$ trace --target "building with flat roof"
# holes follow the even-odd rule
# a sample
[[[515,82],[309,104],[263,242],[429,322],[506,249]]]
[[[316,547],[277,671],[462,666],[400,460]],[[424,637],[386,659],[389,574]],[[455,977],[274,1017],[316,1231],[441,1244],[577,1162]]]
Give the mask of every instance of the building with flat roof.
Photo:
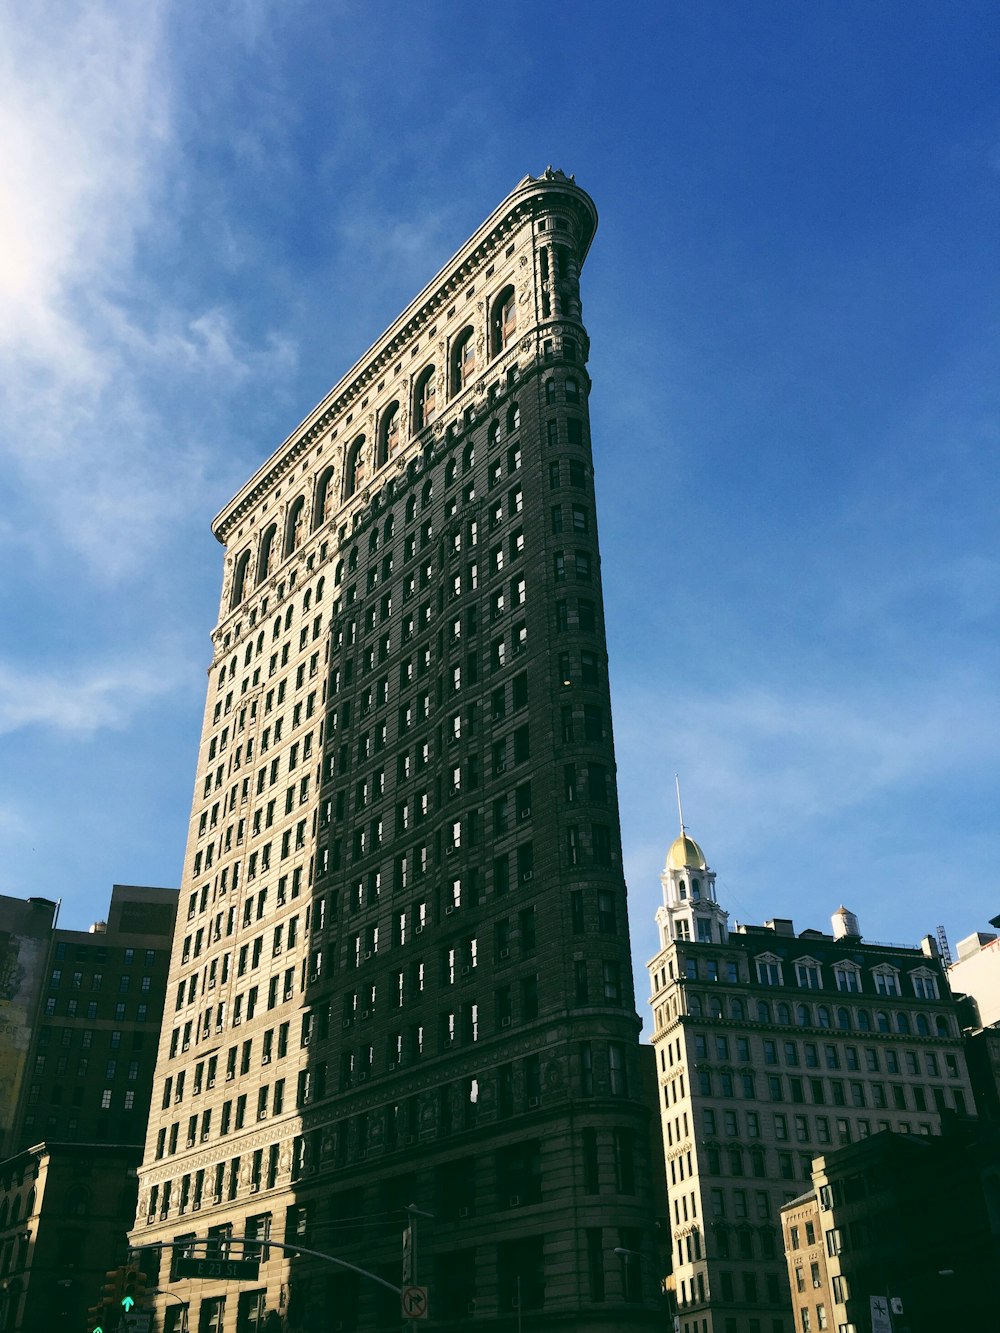
[[[704,852],[682,826],[660,876],[664,900],[657,912],[660,949],[649,965],[673,1248],[673,1278],[681,1333],[793,1333],[793,1306],[779,1230],[780,1209],[811,1183],[814,1157],[888,1129],[921,1137],[940,1133],[942,1115],[971,1113],[973,1104],[956,1006],[933,939],[914,949],[866,941],[854,914],[842,906],[834,915],[832,934],[810,929],[796,933],[791,919],[773,919],[762,926],[730,925]]]
[[[942,1136],[928,1137],[885,1131],[817,1158],[812,1173],[832,1305],[828,1307],[828,1327],[848,1333],[879,1333],[886,1325],[873,1316],[873,1301],[887,1307],[892,1333],[939,1333],[941,1329],[972,1330],[996,1328],[996,1275],[1000,1252],[1000,1142],[995,1124],[949,1121]],[[810,1315],[810,1304],[793,1292],[801,1333],[820,1327]],[[788,1260],[794,1273],[793,1251]]]
[[[145,1136],[177,903],[177,890],[115,884],[106,919],[83,931],[57,927],[57,904],[46,899],[0,900],[0,919],[7,927],[5,967],[7,983],[5,1059],[20,1062],[16,1101],[7,1123],[6,1152],[0,1163],[0,1333],[46,1333],[62,1324],[85,1328],[88,1308],[98,1301],[105,1272],[125,1257],[127,1233],[134,1220],[138,1169]]]
[[[580,275],[597,222],[593,203],[571,178],[552,170],[524,179],[214,520],[225,568],[163,1031],[133,1239],[238,1253],[237,1235],[335,1254],[397,1286],[406,1278],[427,1286],[437,1327],[571,1327],[583,1333],[659,1325],[663,1304],[656,1273],[647,1109],[642,1094],[615,780]],[[158,1276],[186,1301],[202,1333],[255,1329],[279,1317],[291,1328],[377,1329],[399,1320],[399,1297],[351,1272],[302,1256],[290,1260],[273,1242],[254,1285],[174,1285],[166,1258]],[[419,1245],[400,1240],[412,1204],[419,1210]],[[167,1323],[186,1317],[175,1303],[162,1311]]]

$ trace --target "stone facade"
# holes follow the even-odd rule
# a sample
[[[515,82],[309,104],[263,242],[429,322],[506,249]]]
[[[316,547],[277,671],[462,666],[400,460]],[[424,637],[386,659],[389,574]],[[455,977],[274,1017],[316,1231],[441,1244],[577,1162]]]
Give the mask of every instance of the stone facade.
[[[778,1226],[780,1209],[811,1183],[814,1156],[888,1128],[921,1136],[940,1133],[942,1113],[972,1113],[973,1105],[957,1010],[933,941],[918,949],[866,942],[852,913],[843,908],[834,914],[834,934],[809,929],[796,934],[790,919],[729,928],[728,915],[716,900],[715,878],[697,844],[682,829],[661,876],[665,899],[657,914],[661,949],[649,964],[673,1246],[673,1278],[681,1333],[792,1333],[792,1304]]]
[[[525,179],[215,520],[226,558],[167,1006],[134,1243],[253,1235],[334,1254],[399,1285],[405,1272],[428,1286],[436,1327],[561,1327],[584,1331],[654,1326],[660,1318],[648,1145],[619,840],[589,417],[588,337],[581,321],[579,276],[597,221],[592,201],[569,178],[554,171]],[[398,1298],[353,1273],[270,1247],[253,1288],[176,1286],[204,1333],[271,1327],[375,1330],[399,1320]],[[404,1261],[402,1231],[411,1204],[426,1215]]]

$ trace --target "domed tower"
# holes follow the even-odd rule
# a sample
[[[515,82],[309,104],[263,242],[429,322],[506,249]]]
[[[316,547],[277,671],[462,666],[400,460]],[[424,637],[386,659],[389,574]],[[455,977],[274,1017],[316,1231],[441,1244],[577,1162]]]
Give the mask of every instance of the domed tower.
[[[716,900],[715,873],[709,868],[703,850],[688,834],[682,821],[679,835],[670,846],[660,878],[663,891],[663,905],[656,911],[662,949],[673,940],[688,940],[705,943],[725,943],[728,938],[728,913],[721,908]]]

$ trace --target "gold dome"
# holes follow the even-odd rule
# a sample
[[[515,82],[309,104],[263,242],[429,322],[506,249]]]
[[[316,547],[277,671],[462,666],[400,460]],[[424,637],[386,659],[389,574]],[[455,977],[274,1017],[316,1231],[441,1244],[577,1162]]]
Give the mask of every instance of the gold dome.
[[[704,854],[698,844],[683,832],[675,839],[668,852],[666,862],[666,868],[671,870],[694,869],[703,871],[707,869],[707,864]]]

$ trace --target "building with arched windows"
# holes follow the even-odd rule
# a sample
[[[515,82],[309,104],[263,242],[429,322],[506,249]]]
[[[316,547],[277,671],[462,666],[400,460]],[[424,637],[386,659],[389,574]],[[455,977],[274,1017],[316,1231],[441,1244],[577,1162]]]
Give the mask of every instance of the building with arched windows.
[[[405,1274],[428,1288],[435,1328],[565,1328],[594,1333],[662,1326],[646,1104],[643,1096],[620,845],[589,418],[588,336],[581,319],[580,273],[597,224],[593,202],[569,177],[552,170],[523,180],[215,519],[225,566],[174,952],[133,1240],[240,1254],[243,1236],[264,1249],[257,1283],[174,1285],[169,1254],[151,1276],[180,1296],[158,1315],[215,1333],[268,1328],[377,1330],[399,1322],[399,1298],[356,1274],[304,1256],[288,1259],[266,1239],[334,1254],[398,1286]],[[399,1242],[410,1204],[423,1213],[416,1259]]]
[[[799,1333],[801,1300],[793,1304],[781,1238],[780,1210],[812,1185],[813,1159],[887,1129],[916,1136],[940,1134],[942,1117],[974,1113],[957,1003],[931,936],[918,949],[866,941],[854,914],[842,906],[832,916],[832,931],[795,930],[791,919],[775,919],[758,926],[731,923],[716,894],[716,878],[700,848],[683,827],[668,852],[661,878],[663,901],[656,914],[660,947],[649,968],[672,1246],[672,1280],[680,1333]],[[807,1308],[808,1327],[822,1328],[831,1311],[818,1296]]]

